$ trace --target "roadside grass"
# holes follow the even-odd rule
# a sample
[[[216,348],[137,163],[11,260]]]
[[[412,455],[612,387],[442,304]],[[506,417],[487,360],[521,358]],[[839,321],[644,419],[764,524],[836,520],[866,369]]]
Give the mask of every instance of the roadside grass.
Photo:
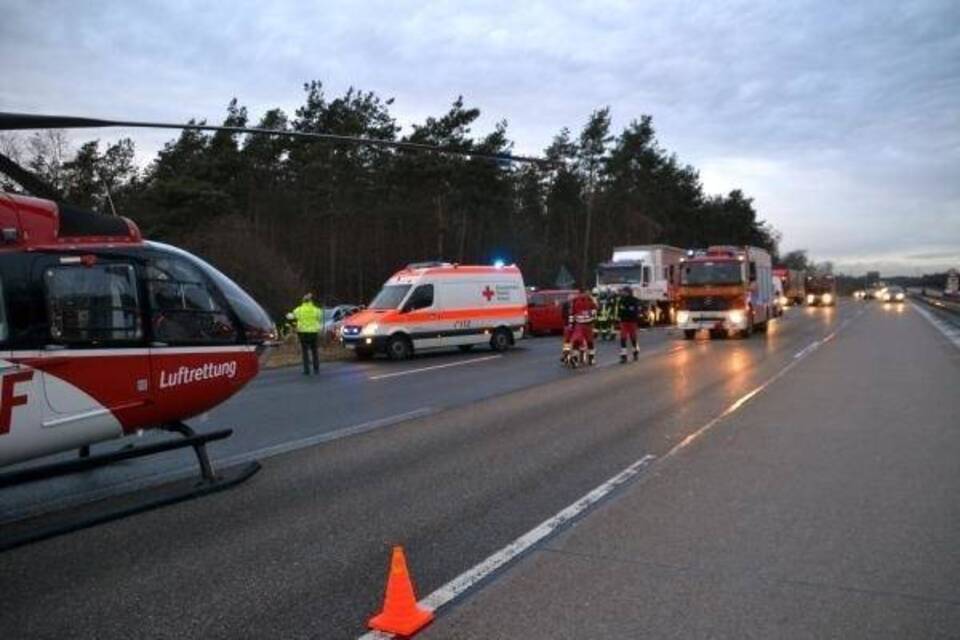
[[[301,364],[301,354],[299,342],[295,333],[287,333],[277,346],[270,348],[263,365],[264,368],[276,368]],[[320,361],[344,361],[353,359],[355,354],[344,348],[335,340],[321,341],[319,351]]]

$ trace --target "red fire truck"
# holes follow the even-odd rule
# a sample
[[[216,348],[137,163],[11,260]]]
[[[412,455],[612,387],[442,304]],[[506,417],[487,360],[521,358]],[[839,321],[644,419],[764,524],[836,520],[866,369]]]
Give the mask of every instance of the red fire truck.
[[[681,282],[679,293],[678,325],[683,331],[686,339],[693,339],[699,329],[708,329],[712,338],[737,334],[747,338],[754,330],[765,331],[769,321],[774,315],[774,308],[771,258],[768,252],[760,248],[745,246],[712,246],[703,252],[692,252],[681,262]]]

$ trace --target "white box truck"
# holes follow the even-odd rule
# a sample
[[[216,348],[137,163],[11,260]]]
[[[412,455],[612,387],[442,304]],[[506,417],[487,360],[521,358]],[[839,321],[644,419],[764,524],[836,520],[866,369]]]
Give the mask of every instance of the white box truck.
[[[673,323],[675,316],[679,279],[680,262],[685,255],[685,250],[667,245],[656,244],[615,247],[611,261],[602,263],[597,268],[597,288],[599,293],[616,293],[625,286],[631,286],[634,295],[645,304],[649,321]]]

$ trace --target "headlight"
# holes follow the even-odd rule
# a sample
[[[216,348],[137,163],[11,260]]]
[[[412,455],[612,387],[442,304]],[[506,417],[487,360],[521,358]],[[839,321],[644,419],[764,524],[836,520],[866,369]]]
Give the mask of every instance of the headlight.
[[[368,336],[375,335],[379,328],[379,323],[373,322],[364,326],[361,332],[361,335]]]
[[[896,299],[899,300],[903,300],[904,298],[904,294],[902,293],[897,293],[896,295]]]
[[[688,311],[681,310],[677,312],[677,324],[685,324],[690,320],[690,315]]]
[[[891,295],[889,294],[884,294],[883,299],[885,301],[889,302],[891,299]]]
[[[833,297],[830,293],[826,293],[822,295],[822,299],[823,303],[828,304],[832,301]]]
[[[817,297],[813,294],[807,294],[806,299],[807,303],[810,304],[814,303]]]
[[[746,317],[743,311],[737,310],[733,310],[735,311],[730,311],[728,316],[730,323],[737,325],[742,324],[745,322]]]
[[[785,307],[788,305],[788,300],[786,296],[782,296],[779,298],[779,302],[780,306]]]

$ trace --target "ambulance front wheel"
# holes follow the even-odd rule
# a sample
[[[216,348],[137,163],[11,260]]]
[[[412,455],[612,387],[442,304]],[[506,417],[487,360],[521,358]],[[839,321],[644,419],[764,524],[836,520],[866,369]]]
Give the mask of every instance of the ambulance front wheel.
[[[406,360],[413,356],[413,347],[409,340],[403,336],[394,336],[387,342],[387,353],[391,360]]]
[[[493,333],[490,343],[491,347],[494,351],[502,352],[507,350],[511,344],[511,337],[506,329],[500,328]]]

